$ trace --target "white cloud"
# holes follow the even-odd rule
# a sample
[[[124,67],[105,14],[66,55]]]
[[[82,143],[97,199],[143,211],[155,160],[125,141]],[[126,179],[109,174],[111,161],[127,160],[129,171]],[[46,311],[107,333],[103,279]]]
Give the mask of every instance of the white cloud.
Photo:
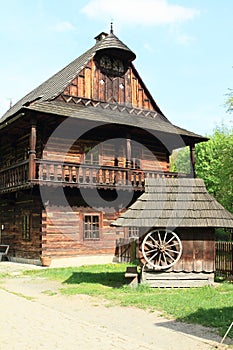
[[[143,45],[145,50],[149,51],[148,52],[152,53],[156,50],[149,44],[147,43],[143,43],[145,44]]]
[[[70,22],[62,21],[64,22],[59,22],[55,24],[52,28],[53,31],[60,32],[66,32],[74,30],[75,28]]]
[[[183,45],[188,45],[193,43],[196,39],[196,38],[187,34],[182,32],[177,26],[171,26],[171,28],[169,32],[170,35],[176,43]]]
[[[172,24],[192,19],[200,13],[198,9],[172,4],[167,0],[107,0],[89,0],[87,4],[82,8],[82,12],[91,18],[110,18],[108,19],[114,18],[114,21],[120,23],[124,22],[133,24],[144,25],[150,25]]]

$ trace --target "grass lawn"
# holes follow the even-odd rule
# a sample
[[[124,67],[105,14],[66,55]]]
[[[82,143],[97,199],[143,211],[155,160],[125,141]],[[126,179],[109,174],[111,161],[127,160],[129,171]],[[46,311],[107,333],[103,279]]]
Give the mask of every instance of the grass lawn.
[[[74,268],[56,268],[28,271],[23,273],[34,277],[38,276],[61,282],[61,293],[66,295],[85,294],[102,298],[109,300],[112,304],[116,304],[124,306],[133,306],[145,309],[162,311],[165,316],[169,315],[180,321],[191,323],[195,323],[211,327],[216,327],[222,337],[233,320],[233,283],[220,283],[216,286],[212,287],[207,286],[199,288],[150,288],[145,285],[140,285],[135,288],[131,288],[125,285],[125,280],[124,275],[126,268],[126,264],[109,264],[105,265],[99,265],[85,266]],[[233,329],[228,336],[233,337]]]

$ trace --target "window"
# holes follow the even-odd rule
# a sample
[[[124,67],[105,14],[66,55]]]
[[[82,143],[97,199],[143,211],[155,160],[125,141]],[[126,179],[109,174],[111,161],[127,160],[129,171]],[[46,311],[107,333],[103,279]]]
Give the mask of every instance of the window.
[[[93,147],[93,148],[90,146],[86,146],[84,150],[85,156],[85,164],[99,164],[99,151],[97,146]]]
[[[129,227],[128,231],[129,237],[129,238],[132,237],[139,237],[139,227]]]
[[[85,215],[84,218],[84,239],[98,239],[100,238],[100,234],[99,223],[100,225],[99,215]]]
[[[25,240],[30,240],[31,226],[31,219],[30,214],[27,214],[23,215],[23,222],[22,235],[22,239]]]

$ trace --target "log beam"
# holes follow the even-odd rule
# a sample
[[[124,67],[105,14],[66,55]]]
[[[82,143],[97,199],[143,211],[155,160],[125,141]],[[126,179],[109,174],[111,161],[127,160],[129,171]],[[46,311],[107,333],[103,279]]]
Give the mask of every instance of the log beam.
[[[32,180],[36,178],[36,162],[35,164],[36,156],[36,121],[33,119],[31,122],[30,143],[29,141],[29,180]]]

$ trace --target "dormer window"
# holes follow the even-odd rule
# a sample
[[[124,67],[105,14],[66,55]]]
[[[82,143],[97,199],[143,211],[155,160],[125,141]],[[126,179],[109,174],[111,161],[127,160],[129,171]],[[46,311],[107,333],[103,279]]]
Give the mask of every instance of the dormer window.
[[[105,55],[101,56],[97,62],[96,62],[100,69],[102,73],[112,76],[122,76],[125,72],[127,69],[125,62],[124,63],[121,59]]]

